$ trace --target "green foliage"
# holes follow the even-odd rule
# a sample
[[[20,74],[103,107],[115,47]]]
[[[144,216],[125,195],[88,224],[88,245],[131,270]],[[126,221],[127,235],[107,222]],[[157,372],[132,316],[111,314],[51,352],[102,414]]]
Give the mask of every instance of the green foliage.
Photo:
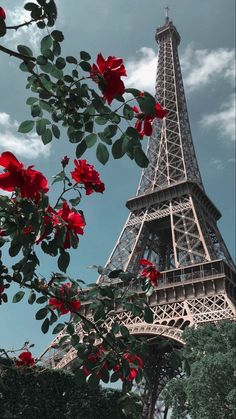
[[[235,369],[236,349],[235,345],[236,329],[236,323],[224,321],[216,325],[210,324],[202,326],[197,329],[187,328],[183,334],[186,344],[183,350],[183,357],[188,367],[183,377],[173,379],[168,384],[164,395],[166,404],[173,408],[172,419],[183,419],[189,414],[192,419],[234,419],[236,414],[236,403],[235,380],[234,373]]]
[[[94,388],[85,384],[81,385],[79,376],[60,370],[53,370],[37,367],[30,369],[15,369],[7,359],[0,359],[0,396],[1,400],[0,409],[0,416],[2,419],[15,418],[33,419],[44,418],[56,419],[60,418],[75,419],[113,419],[138,418],[137,414],[126,416],[121,412],[125,401],[120,401],[121,395],[120,391],[108,389],[104,390],[97,386]]]

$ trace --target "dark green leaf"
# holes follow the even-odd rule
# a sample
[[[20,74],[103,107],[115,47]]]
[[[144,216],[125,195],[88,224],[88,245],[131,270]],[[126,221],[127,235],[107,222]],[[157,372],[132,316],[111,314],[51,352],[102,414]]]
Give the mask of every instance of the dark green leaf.
[[[43,144],[45,145],[51,142],[52,140],[52,132],[48,127],[44,133],[43,133],[41,137],[42,139]]]
[[[127,104],[125,104],[123,109],[123,113],[124,117],[128,120],[132,120],[133,116],[134,116],[134,112],[131,107]]]
[[[17,243],[13,241],[12,241],[11,245],[9,249],[9,254],[11,257],[15,257],[20,251],[22,246],[21,243]]]
[[[126,131],[126,134],[130,137],[136,140],[139,140],[140,138],[140,134],[136,129],[132,127],[128,127]]]
[[[36,319],[39,320],[44,319],[47,315],[48,313],[48,309],[45,307],[41,309],[37,311],[37,312],[35,316]]]
[[[41,41],[41,52],[43,56],[45,52],[45,51],[51,48],[52,44],[52,37],[49,35],[45,36]]]
[[[68,56],[67,55],[66,60],[68,63],[77,65],[78,62],[76,58],[72,56]]]
[[[56,60],[56,66],[57,68],[62,70],[66,65],[66,62],[64,58],[60,57],[59,56]]]
[[[25,120],[27,121],[22,122],[19,127],[18,130],[18,132],[23,133],[27,133],[31,131],[33,129],[34,125],[34,121],[29,120]]]
[[[141,97],[138,97],[137,100],[139,104],[141,111],[145,113],[145,115],[151,116],[155,115],[156,111],[155,109],[156,101],[154,97],[149,94],[145,92],[145,95]]]
[[[77,146],[76,151],[76,157],[79,158],[83,155],[87,148],[86,142],[84,140]]]
[[[58,334],[60,332],[65,328],[65,324],[61,323],[59,323],[59,325],[58,323],[54,329],[53,328],[52,334]]]
[[[55,138],[59,139],[60,137],[60,130],[57,125],[53,124],[52,125],[52,132]]]
[[[109,158],[109,153],[106,146],[103,144],[99,143],[97,147],[96,154],[97,159],[104,165],[106,164]]]
[[[92,146],[96,143],[97,139],[97,135],[94,133],[88,135],[84,138],[84,142],[85,141],[88,148],[94,147]]]
[[[81,50],[80,55],[81,60],[87,61],[91,59],[91,58],[90,54],[84,51],[82,51]]]
[[[129,330],[123,325],[121,325],[120,328],[121,335],[125,338],[129,337]]]
[[[46,296],[42,296],[38,298],[37,298],[36,302],[37,304],[41,304],[45,303],[48,299]]]
[[[33,52],[32,51],[29,47],[22,45],[18,45],[17,47],[17,51],[18,50],[20,54],[31,57],[33,56]]]
[[[62,42],[64,40],[64,36],[62,32],[58,30],[53,30],[51,34],[52,38],[56,41],[58,42]]]
[[[123,138],[121,138],[116,141],[115,142],[112,147],[112,154],[114,158],[114,159],[118,159],[122,157],[125,153],[125,150],[123,148]]]
[[[41,328],[42,332],[45,334],[48,332],[49,326],[50,323],[48,318],[46,318],[43,322]]]
[[[126,88],[125,91],[126,93],[130,93],[131,94],[135,97],[136,97],[140,95],[140,90],[139,90],[132,88]]]
[[[22,300],[23,296],[24,298],[25,293],[24,291],[21,291],[17,292],[13,297],[12,303],[13,301],[13,303],[17,303]]]
[[[68,252],[64,251],[60,254],[60,255],[58,259],[58,265],[59,269],[63,272],[66,272],[68,266],[70,262],[70,254]]]
[[[115,270],[111,271],[108,275],[109,278],[118,278],[120,273],[124,271],[122,270],[118,269],[120,270]]]
[[[34,97],[30,97],[26,100],[26,104],[31,106],[36,102],[38,101],[38,98]]]
[[[153,311],[149,308],[151,307],[145,307],[144,314],[144,318],[145,322],[149,323],[153,323]]]
[[[31,306],[35,301],[36,299],[36,295],[34,291],[32,289],[28,298],[28,302]]]
[[[142,168],[146,168],[148,166],[149,162],[148,158],[147,157],[143,151],[141,147],[135,147],[134,150],[134,158],[136,163]]]
[[[79,64],[82,69],[87,72],[89,72],[91,70],[91,66],[90,63],[89,63],[86,61],[81,61]]]
[[[46,130],[47,120],[43,118],[36,121],[36,130],[37,134],[41,136],[41,135],[45,133]]]

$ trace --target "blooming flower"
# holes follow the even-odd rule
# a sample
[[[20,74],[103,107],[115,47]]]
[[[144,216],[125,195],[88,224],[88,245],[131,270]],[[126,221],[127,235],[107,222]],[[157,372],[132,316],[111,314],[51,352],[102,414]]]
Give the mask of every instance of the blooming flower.
[[[86,160],[74,160],[75,168],[73,172],[71,172],[72,177],[77,183],[84,184],[85,189],[86,191],[86,195],[91,195],[94,191],[97,192],[103,193],[104,189],[105,191],[105,186],[103,182],[101,182],[99,173],[95,170],[93,165],[88,164]]]
[[[14,155],[10,152],[3,152],[0,156],[0,165],[6,169],[4,173],[0,174],[0,189],[11,192],[19,188],[22,197],[31,198],[37,201],[40,199],[40,191],[48,192],[48,184],[47,180],[41,172],[32,169],[33,166],[29,166],[26,170],[22,162],[21,164]]]
[[[141,259],[139,262],[139,263],[141,266],[145,266],[140,273],[140,276],[143,278],[149,279],[150,282],[154,284],[152,285],[158,286],[158,282],[157,280],[160,276],[161,274],[152,263],[152,262],[149,261],[145,259]]]
[[[121,371],[120,377],[123,382],[125,379],[129,381],[133,381],[136,377],[139,369],[143,369],[143,360],[138,356],[134,354],[127,353],[122,357],[127,361],[128,361],[130,369],[129,371],[129,375],[125,377]],[[117,365],[113,367],[114,372],[115,371],[119,371],[121,366]]]
[[[137,108],[136,106],[132,107],[133,111],[137,114],[137,120],[135,124],[135,128],[142,136],[147,135],[145,136],[150,136],[152,133],[152,121],[156,118],[162,119],[167,116],[168,112],[165,108],[162,108],[160,104],[156,102],[155,109],[155,114],[153,115],[146,115]]]
[[[125,87],[123,82],[121,79],[122,76],[126,76],[126,70],[123,63],[123,59],[112,56],[108,56],[105,60],[101,53],[99,53],[97,57],[97,65],[93,63],[91,70],[91,77],[99,86],[106,100],[110,104],[115,97],[124,93]]]
[[[21,353],[18,358],[15,362],[15,363],[18,367],[22,367],[26,366],[29,367],[34,365],[35,364],[35,360],[32,356],[32,353],[29,351],[25,351]]]
[[[105,351],[101,344],[97,352],[88,354],[87,359],[88,362],[95,365],[100,361],[102,356]],[[82,368],[86,376],[88,376],[91,374],[91,370],[85,365],[84,364]],[[109,369],[107,361],[104,361],[102,368]],[[97,375],[100,376],[100,375],[99,371]]]
[[[81,305],[80,301],[73,299],[72,301],[70,297],[74,298],[74,295],[71,295],[71,283],[66,283],[59,287],[59,295],[63,298],[67,298],[69,305],[70,303],[70,307],[68,307],[67,303],[55,297],[51,297],[49,300],[49,304],[52,308],[53,310],[58,309],[58,312],[59,310],[61,314],[66,314],[71,311],[71,307],[72,308],[76,311],[80,308]]]
[[[6,15],[5,11],[1,6],[0,8],[0,18],[1,18],[5,20],[6,19]]]
[[[70,233],[74,233],[76,235],[81,234],[79,235],[83,235],[84,232],[83,229],[85,225],[86,224],[83,216],[79,213],[73,209],[71,209],[66,201],[64,201],[63,204],[62,208],[53,214],[52,219],[52,223],[56,230],[56,236],[58,233],[60,225],[61,226],[65,227],[66,231],[64,243],[64,248],[66,249],[71,247],[70,237]]]

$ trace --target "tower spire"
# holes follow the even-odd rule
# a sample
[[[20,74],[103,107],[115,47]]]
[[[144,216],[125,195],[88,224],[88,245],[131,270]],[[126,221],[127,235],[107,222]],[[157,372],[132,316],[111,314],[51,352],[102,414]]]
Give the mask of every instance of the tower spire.
[[[168,5],[163,9],[165,9],[165,13],[166,23],[169,23],[169,13],[170,9]]]

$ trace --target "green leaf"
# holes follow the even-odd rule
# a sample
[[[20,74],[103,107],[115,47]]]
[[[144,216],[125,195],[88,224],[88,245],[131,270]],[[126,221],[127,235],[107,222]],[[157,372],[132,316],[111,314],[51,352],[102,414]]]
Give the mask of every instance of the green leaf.
[[[81,50],[80,55],[81,60],[87,61],[91,59],[91,58],[90,54],[84,51],[82,51]]]
[[[27,133],[31,131],[32,131],[32,130],[34,126],[34,121],[30,120],[25,120],[27,121],[23,121],[20,125],[18,129],[18,132],[23,133]]]
[[[120,325],[120,329],[121,335],[125,338],[129,337],[129,331],[124,325]]]
[[[60,69],[55,66],[57,65],[52,65],[50,72],[50,75],[55,78],[58,79],[63,79],[63,71]]]
[[[11,257],[15,257],[20,251],[22,246],[21,243],[17,243],[12,241],[11,245],[9,249],[9,254]]]
[[[133,127],[128,127],[126,131],[126,134],[130,137],[136,140],[139,140],[140,138],[140,133]]]
[[[110,380],[111,382],[115,382],[119,380],[120,378],[120,374],[121,376],[120,371],[117,371],[115,372],[111,375]]]
[[[104,165],[106,164],[109,158],[109,153],[107,147],[103,144],[99,143],[97,147],[96,154],[97,159]]]
[[[73,207],[77,206],[80,202],[81,200],[80,196],[76,197],[78,198],[70,199],[69,201]]]
[[[33,56],[33,54],[32,50],[28,47],[24,45],[18,45],[17,48],[18,52],[23,55],[31,57]]]
[[[138,97],[137,100],[139,104],[141,111],[145,113],[145,115],[151,116],[155,115],[156,111],[155,109],[156,101],[154,97],[148,93],[145,92],[145,95],[141,97]]]
[[[88,381],[88,385],[93,388],[98,386],[99,384],[100,378],[95,374],[91,374],[89,377]]]
[[[58,266],[58,267],[62,272],[66,272],[68,266],[70,262],[70,254],[68,252],[64,251],[63,251],[60,255],[57,262]]]
[[[57,125],[53,124],[52,125],[52,132],[55,138],[59,139],[60,137],[60,130]]]
[[[123,109],[123,113],[124,117],[128,120],[132,120],[133,116],[134,116],[134,112],[131,107],[127,104],[125,104]]]
[[[42,54],[44,55],[45,51],[51,48],[52,44],[52,37],[49,35],[45,36],[41,41],[41,47],[40,49]]]
[[[13,297],[12,301],[13,303],[17,303],[22,300],[23,296],[24,298],[25,293],[24,291],[20,291],[16,293]]]
[[[145,322],[149,323],[153,323],[153,312],[150,307],[145,307],[144,314],[144,318]]]
[[[65,324],[61,323],[59,323],[59,325],[58,323],[54,329],[53,328],[52,334],[58,334],[60,332],[65,328]]]
[[[66,66],[66,62],[64,58],[60,57],[59,56],[56,60],[56,64],[55,62],[57,68],[61,70]]]
[[[42,324],[41,329],[44,334],[45,334],[47,333],[49,328],[50,322],[48,318],[46,318]]]
[[[37,304],[41,304],[45,303],[48,299],[46,296],[42,296],[38,298],[37,298],[36,302]]]
[[[97,135],[94,133],[88,135],[84,138],[84,142],[85,141],[88,148],[94,147],[92,146],[96,143],[97,139]]]
[[[28,298],[28,302],[31,306],[35,301],[36,299],[36,295],[34,291],[32,289]]]
[[[95,118],[95,123],[99,125],[105,125],[107,122],[107,118],[100,116]]]
[[[52,132],[48,127],[44,133],[43,133],[41,137],[42,139],[43,144],[45,145],[51,142],[52,140]]]
[[[37,134],[41,136],[41,135],[45,133],[46,130],[47,120],[43,118],[36,121],[36,130]]]
[[[56,41],[58,42],[62,42],[64,40],[64,36],[62,32],[58,30],[53,30],[51,34],[52,38]]]
[[[26,100],[26,104],[31,106],[38,101],[38,98],[34,97],[30,97]]]
[[[134,157],[136,164],[142,168],[146,168],[148,166],[149,162],[148,158],[147,157],[143,151],[141,147],[135,147],[134,150]]]
[[[73,335],[75,333],[75,329],[73,324],[71,323],[70,322],[67,326],[67,332],[71,335]]]
[[[112,147],[112,154],[114,158],[114,159],[118,159],[122,157],[125,153],[125,150],[123,148],[123,138],[121,138],[114,142],[114,143]]]
[[[72,56],[68,56],[67,55],[66,60],[68,63],[77,65],[78,62],[76,58]]]
[[[126,88],[125,91],[126,93],[130,93],[131,94],[135,97],[139,96],[141,92],[140,91],[140,90],[132,88]]]
[[[42,55],[40,55],[38,56],[36,61],[38,65],[46,65],[48,61],[46,57]]]
[[[108,275],[109,278],[118,278],[120,273],[121,273],[124,271],[120,269],[119,270],[115,270],[111,271]]]
[[[91,66],[90,63],[89,63],[86,61],[81,61],[79,64],[82,69],[87,72],[89,72],[91,70]]]
[[[35,316],[36,319],[39,320],[43,319],[47,316],[48,312],[48,311],[47,307],[45,307],[37,311],[36,315]]]
[[[84,140],[77,146],[76,151],[76,157],[79,158],[83,155],[87,148],[87,145],[85,141]]]
[[[38,104],[34,104],[31,108],[31,113],[32,117],[34,117],[41,116],[42,112],[40,106]]]

